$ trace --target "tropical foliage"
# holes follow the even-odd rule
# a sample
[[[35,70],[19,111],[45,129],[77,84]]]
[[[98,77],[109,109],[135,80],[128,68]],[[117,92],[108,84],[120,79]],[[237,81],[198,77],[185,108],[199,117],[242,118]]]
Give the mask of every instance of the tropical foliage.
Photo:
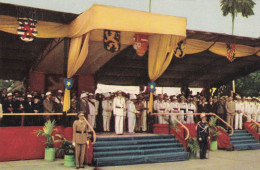
[[[253,129],[257,130],[258,130],[259,133],[260,131],[260,127],[258,127],[258,125],[256,123],[252,122],[252,124],[251,122],[249,126]],[[257,128],[258,128],[259,129],[257,129]]]
[[[215,141],[220,134],[220,132],[218,132],[218,129],[223,129],[225,132],[225,129],[224,128],[220,126],[216,126],[217,119],[218,118],[213,116],[210,118],[209,125],[209,132],[212,137],[212,140]]]
[[[223,16],[228,16],[226,15],[231,14],[232,20],[232,35],[234,31],[234,24],[235,18],[239,12],[242,16],[247,18],[252,15],[254,15],[254,11],[253,10],[255,3],[253,0],[221,0],[221,8]]]
[[[187,145],[188,151],[194,154],[195,156],[200,150],[199,144],[196,137],[193,138],[189,137]]]
[[[47,148],[53,148],[54,143],[60,142],[60,139],[63,137],[59,134],[52,135],[53,131],[54,131],[55,123],[56,123],[55,120],[51,121],[52,120],[48,120],[43,127],[43,129],[36,130],[35,132],[38,137],[40,135],[46,137],[46,139],[45,144]]]
[[[60,156],[61,154],[61,156],[65,154],[66,155],[74,155],[74,146],[72,145],[72,141],[70,141],[65,138],[59,141],[64,143],[59,147],[57,151]]]

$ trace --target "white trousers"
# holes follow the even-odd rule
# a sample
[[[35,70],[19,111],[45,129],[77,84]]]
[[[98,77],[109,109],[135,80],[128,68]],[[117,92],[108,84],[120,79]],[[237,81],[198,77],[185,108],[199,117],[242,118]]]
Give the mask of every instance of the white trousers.
[[[256,117],[257,117],[256,121],[259,122],[260,122],[260,113],[258,113]]]
[[[182,124],[184,121],[184,113],[182,112],[181,111],[179,116],[178,114],[178,119]]]
[[[164,120],[163,122],[163,116],[162,115],[158,115],[158,122],[159,124],[163,124]]]
[[[144,111],[141,116],[141,125],[142,131],[147,131],[147,118],[146,111]]]
[[[123,115],[121,116],[116,115],[115,118],[115,133],[118,134],[123,134],[123,122],[124,120]]]
[[[251,118],[252,120],[252,114],[250,113],[251,114],[247,114],[248,118]],[[247,119],[247,122],[251,122],[251,120]]]
[[[257,115],[256,114],[252,114],[252,118],[255,122],[257,118]]]
[[[103,130],[106,131],[110,131],[110,122],[111,116],[103,116]]]
[[[242,121],[243,113],[237,113],[235,116],[235,129],[237,130],[238,129],[242,129],[242,124],[243,122]]]
[[[135,128],[136,121],[136,117],[128,117],[128,127],[129,133],[133,133]]]
[[[193,115],[188,113],[187,115],[187,119],[186,123],[194,123]]]
[[[90,115],[89,113],[88,118],[88,120],[90,124],[93,129],[95,128],[95,123],[96,115]]]

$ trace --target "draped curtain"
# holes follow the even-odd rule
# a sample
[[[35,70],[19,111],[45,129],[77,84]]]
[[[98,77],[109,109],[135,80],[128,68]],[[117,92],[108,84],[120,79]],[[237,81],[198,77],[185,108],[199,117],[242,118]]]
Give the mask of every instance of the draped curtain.
[[[148,66],[148,74],[151,81],[153,82],[157,79],[162,75],[169,65],[172,59],[175,50],[179,41],[185,38],[186,37],[181,36],[167,35],[150,35],[149,38],[149,45]],[[152,112],[153,104],[153,95],[154,94],[150,93],[149,110],[149,112]]]

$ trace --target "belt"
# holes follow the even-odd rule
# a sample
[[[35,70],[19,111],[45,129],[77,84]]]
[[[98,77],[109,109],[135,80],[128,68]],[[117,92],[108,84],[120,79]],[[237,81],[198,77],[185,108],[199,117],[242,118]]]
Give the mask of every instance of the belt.
[[[116,108],[123,109],[123,107],[116,106]]]
[[[194,109],[188,109],[188,111],[193,111],[194,113]]]
[[[180,108],[181,111],[185,111],[183,112],[186,113],[186,109],[184,109]]]
[[[86,131],[82,132],[83,131],[76,131],[76,133],[86,133]]]

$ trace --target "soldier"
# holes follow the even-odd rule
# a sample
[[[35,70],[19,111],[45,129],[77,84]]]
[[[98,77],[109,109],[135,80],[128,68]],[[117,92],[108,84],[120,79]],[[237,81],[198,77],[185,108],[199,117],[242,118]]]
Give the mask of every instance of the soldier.
[[[122,135],[123,133],[123,119],[124,113],[126,109],[125,102],[125,98],[122,97],[122,91],[118,91],[118,96],[114,98],[113,103],[113,113],[115,116],[115,133],[118,135]]]
[[[63,95],[62,97],[63,91],[62,90],[58,90],[57,92],[57,96],[55,98],[55,103],[59,104],[63,101],[62,100]]]
[[[103,121],[103,128],[104,132],[109,132],[110,130],[110,122],[112,114],[113,108],[112,101],[110,99],[110,94],[108,93],[106,93],[104,94],[105,100],[102,101],[102,105],[103,113],[102,111]]]
[[[181,115],[179,115],[179,119],[183,124],[184,120],[184,114],[185,116],[188,111],[188,107],[186,102],[184,101],[186,100],[184,96],[181,96],[180,99],[181,99],[180,106],[180,111]]]
[[[193,113],[195,113],[196,107],[193,103],[193,99],[191,98],[187,99],[189,100],[188,107],[187,122],[188,123],[194,123],[194,118]]]
[[[51,92],[47,92],[46,95],[46,97],[43,102],[43,107],[44,113],[54,113],[54,109],[52,99],[51,101],[51,97],[52,93]],[[45,116],[45,121],[49,120],[50,118],[50,116]]]
[[[89,111],[89,107],[86,93],[82,93],[80,97],[80,99],[77,105],[77,110],[78,112],[82,112],[84,113],[84,117],[88,117]]]
[[[12,93],[8,93],[7,96],[7,100],[4,101],[3,106],[3,112],[6,113],[10,113],[10,114],[14,113],[14,104],[13,97]],[[2,123],[6,126],[13,126],[15,125],[15,121],[14,116],[4,116],[2,120]]]
[[[34,97],[32,104],[32,112],[35,113],[42,113],[43,111],[43,107],[41,101],[40,103],[40,99],[37,95],[36,97]],[[42,116],[33,116],[33,120],[36,122],[31,122],[34,124],[32,125],[38,126],[43,125],[44,119],[44,117]]]
[[[244,105],[241,101],[241,97],[239,96],[235,97],[237,98],[236,107],[235,122],[235,127],[236,131],[238,129],[242,129],[242,121],[244,110],[245,110]]]
[[[98,104],[99,105],[98,101],[94,99],[94,97],[93,93],[89,93],[89,97],[88,95],[89,99],[88,98],[89,111],[88,120],[91,126],[94,128],[96,127],[96,117],[98,113],[98,106],[99,108]]]
[[[208,145],[209,140],[210,140],[208,124],[207,121],[206,116],[205,114],[201,114],[200,116],[201,120],[202,121],[198,122],[197,129],[197,136],[200,148],[200,159],[207,159],[206,157],[206,153]]]
[[[143,106],[143,111],[141,117],[141,128],[143,132],[147,131],[147,120],[148,106],[148,101],[146,101],[144,96],[142,96],[142,101],[144,108]]]
[[[159,100],[157,104],[157,109],[155,109],[159,112],[157,113],[166,113],[167,107],[167,103],[165,103],[164,99],[163,101],[163,96],[161,93],[159,96]],[[163,115],[158,115],[158,123],[161,124],[165,123],[165,121]]]
[[[248,117],[247,122],[251,122],[253,111],[254,113],[254,106],[252,102],[252,98],[251,97],[247,97],[246,100],[247,100],[246,109],[246,113]]]
[[[136,114],[141,114],[139,113],[141,112],[137,111],[135,103],[136,101],[136,96],[132,94],[130,96],[130,103],[129,101],[127,105],[128,119],[128,127],[129,133],[136,133],[134,132],[135,128],[136,118]]]
[[[180,113],[180,105],[177,100],[177,98],[174,94],[174,96],[172,96],[172,101],[169,106],[170,113]],[[171,117],[171,121],[174,122],[175,121],[173,117]],[[177,117],[176,115],[175,117]]]
[[[228,99],[228,103],[227,101],[225,106],[227,113],[227,123],[231,125],[232,128],[234,128],[234,120],[236,105],[234,101],[233,102],[233,98],[231,95]]]
[[[260,122],[260,98],[257,98],[257,103],[256,114],[257,118],[256,119],[257,122]]]
[[[88,138],[88,128],[89,124],[85,120],[84,114],[83,112],[79,112],[78,115],[78,119],[80,120],[75,120],[73,124],[73,145],[75,148],[75,152],[76,168],[78,169],[80,168],[84,168],[84,158],[86,150],[86,144],[88,144],[89,143]],[[91,128],[90,126],[89,128]]]

